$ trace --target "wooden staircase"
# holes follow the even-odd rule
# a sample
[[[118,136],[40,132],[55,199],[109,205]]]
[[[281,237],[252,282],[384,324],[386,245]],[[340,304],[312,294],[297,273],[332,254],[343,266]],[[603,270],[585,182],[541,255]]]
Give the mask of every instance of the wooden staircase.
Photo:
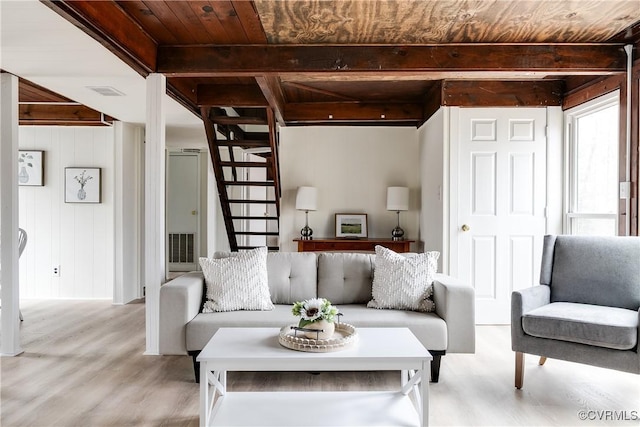
[[[220,108],[202,107],[201,114],[205,127],[223,215],[231,251],[245,250],[260,246],[267,246],[269,250],[278,250],[279,223],[281,190],[280,186],[277,133],[274,112],[269,108],[237,109],[241,116],[228,116],[226,110]],[[268,132],[245,132],[239,125],[268,125]],[[235,158],[250,152],[254,155],[253,160],[239,159]],[[217,133],[224,135],[226,139],[218,139]]]

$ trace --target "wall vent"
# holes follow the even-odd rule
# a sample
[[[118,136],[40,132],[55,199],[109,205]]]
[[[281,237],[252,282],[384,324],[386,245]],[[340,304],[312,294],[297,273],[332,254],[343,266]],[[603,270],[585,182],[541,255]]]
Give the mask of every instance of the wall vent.
[[[181,263],[195,263],[194,255],[195,233],[169,233],[169,262],[178,264]]]
[[[87,88],[96,92],[101,95],[106,96],[124,96],[126,95],[122,92],[112,87],[108,86],[87,86]]]

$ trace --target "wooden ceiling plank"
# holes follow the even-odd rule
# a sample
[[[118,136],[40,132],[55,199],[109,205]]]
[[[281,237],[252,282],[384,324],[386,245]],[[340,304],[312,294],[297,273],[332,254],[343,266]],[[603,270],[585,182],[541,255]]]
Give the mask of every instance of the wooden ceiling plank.
[[[247,38],[248,43],[255,44],[267,44],[267,39],[260,18],[256,10],[253,2],[244,0],[238,1],[236,0],[231,2],[241,23]]]
[[[165,4],[175,13],[176,17],[183,25],[189,33],[194,42],[200,44],[215,43],[215,40],[212,40],[210,34],[205,27],[200,17],[205,13],[202,9],[198,10],[191,5],[190,2],[177,1],[169,1]]]
[[[179,41],[172,32],[168,30],[166,26],[159,20],[157,16],[148,9],[143,0],[128,0],[126,1],[117,1],[118,5],[145,29],[150,36],[159,44],[178,44]]]
[[[53,102],[72,103],[72,100],[34,83],[21,77],[19,80],[19,103],[40,102]]]
[[[170,5],[171,1],[145,0],[143,2],[148,9],[155,15],[178,40],[178,43],[183,44],[194,44],[199,42],[192,34],[187,26],[182,21]]]
[[[81,105],[66,105],[44,104],[19,104],[19,118],[24,121],[29,120],[41,120],[67,122],[94,121],[100,121],[103,116],[98,112],[88,107]]]
[[[357,101],[357,99],[352,97],[341,94],[336,92],[323,89],[317,88],[307,85],[290,81],[281,83],[284,85],[294,87],[306,91],[322,94],[331,97],[348,101]]]
[[[227,34],[222,24],[215,13],[213,7],[209,1],[188,1],[189,8],[190,7],[198,17],[202,25],[209,35],[210,43],[223,44],[231,43],[231,39]]]
[[[290,103],[285,106],[285,120],[289,123],[312,122],[342,122],[346,121],[373,122],[379,122],[383,126],[385,121],[394,122],[417,122],[423,120],[423,106],[418,103],[393,104],[389,103],[357,103],[335,102],[325,102],[323,103]]]
[[[157,49],[156,42],[140,27],[138,23],[134,20],[113,1],[60,1],[42,0],[43,3],[99,41],[108,49],[141,74],[145,76],[156,69],[156,55]]]
[[[198,85],[197,92],[197,105],[202,106],[223,107],[227,106],[232,107],[267,107],[269,105],[258,85],[216,85],[206,84],[204,85]]]
[[[594,74],[621,73],[625,71],[626,56],[622,45],[600,45],[590,44],[568,45],[534,45],[459,45],[407,46],[327,46],[319,45],[309,46],[239,45],[217,46],[161,46],[158,50],[158,71],[173,76],[211,76],[220,73],[242,73],[315,72],[347,75],[351,73],[362,72],[379,74],[387,72],[406,73],[447,71],[466,72],[491,72],[497,75],[502,72],[562,72],[566,74],[585,72]]]
[[[215,13],[231,41],[231,43],[249,43],[249,40],[233,6],[231,2],[227,0],[217,0],[209,2],[213,8]]]
[[[286,124],[284,118],[284,110],[286,102],[280,83],[279,78],[275,75],[267,74],[269,75],[262,75],[256,76],[256,81],[268,103],[273,111],[276,121],[280,123],[284,127]]]
[[[562,105],[564,86],[562,81],[554,80],[547,81],[524,82],[504,81],[445,81],[443,85],[442,105],[447,106],[499,107],[524,107],[557,106]]]

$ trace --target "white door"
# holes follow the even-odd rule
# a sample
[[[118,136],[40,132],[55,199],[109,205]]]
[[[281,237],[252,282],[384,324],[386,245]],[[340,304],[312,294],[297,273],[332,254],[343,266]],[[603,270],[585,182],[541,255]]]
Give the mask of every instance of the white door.
[[[181,153],[169,153],[168,169],[167,196],[167,252],[169,271],[189,271],[196,270],[198,266],[199,231],[200,184],[200,166],[199,153]]]
[[[452,108],[451,121],[451,215],[450,219],[451,273],[474,287],[476,294],[476,322],[480,324],[508,324],[510,320],[510,298],[512,290],[526,288],[538,283],[543,238],[545,230],[546,170],[546,108]]]

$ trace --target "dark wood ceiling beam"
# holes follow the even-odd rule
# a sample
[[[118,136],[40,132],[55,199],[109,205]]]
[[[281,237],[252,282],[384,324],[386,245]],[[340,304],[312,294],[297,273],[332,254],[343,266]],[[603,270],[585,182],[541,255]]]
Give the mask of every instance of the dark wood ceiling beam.
[[[380,126],[387,122],[417,122],[423,119],[423,106],[418,103],[403,103],[399,104],[383,103],[324,102],[320,103],[290,103],[285,106],[285,120],[289,123],[312,122],[325,122],[323,123],[348,121],[369,122],[379,122]]]
[[[281,87],[279,78],[275,75],[266,74],[268,75],[258,75],[255,79],[263,94],[272,109],[276,119],[282,126],[286,125],[284,118],[284,114],[285,98]]]
[[[423,112],[423,116],[422,120],[418,125],[418,127],[425,122],[439,109],[442,104],[443,93],[442,92],[442,81],[438,81],[428,90],[424,97]]]
[[[199,106],[232,107],[266,107],[270,106],[258,85],[233,85],[211,84],[201,84],[197,86],[197,103]]]
[[[496,77],[505,72],[549,72],[606,74],[625,72],[626,56],[622,44],[558,44],[496,45],[476,44],[472,45],[370,46],[316,45],[312,46],[268,45],[186,46],[159,46],[157,62],[159,72],[172,76],[190,77],[224,75],[231,73],[241,74],[278,73],[342,73],[346,75],[359,72],[372,73],[378,76],[385,73],[407,73],[444,71],[453,72],[496,72]]]
[[[139,73],[145,77],[156,69],[156,62],[157,46],[155,42],[134,20],[113,1],[106,1],[76,0],[72,1],[62,0],[56,1],[42,0],[43,3],[94,38]]]
[[[82,105],[39,104],[19,104],[19,118],[20,124],[51,124],[70,125],[99,124],[104,121],[109,123],[114,120],[112,117],[106,116],[97,111]]]
[[[563,82],[558,80],[540,81],[444,81],[442,89],[442,105],[449,106],[498,107],[520,107],[557,106],[562,105],[564,86]]]

